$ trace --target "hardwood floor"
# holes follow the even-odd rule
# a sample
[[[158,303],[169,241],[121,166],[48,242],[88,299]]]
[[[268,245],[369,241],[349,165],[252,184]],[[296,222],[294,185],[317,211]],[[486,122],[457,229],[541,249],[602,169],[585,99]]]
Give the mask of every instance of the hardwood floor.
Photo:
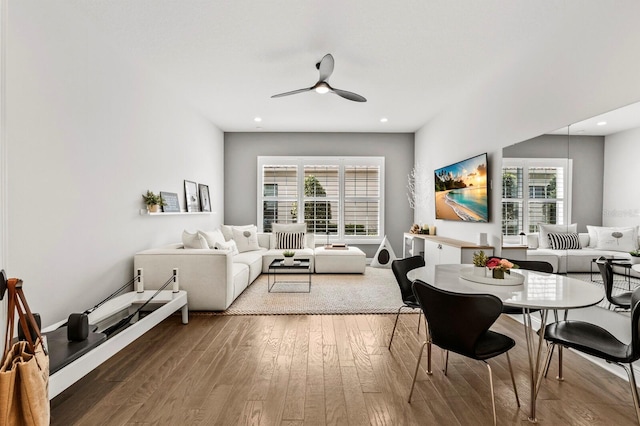
[[[416,360],[416,353],[425,334],[416,335],[418,314],[402,314],[391,351],[386,348],[395,315],[271,316],[214,316],[192,314],[188,325],[181,325],[179,316],[172,316],[55,398],[51,404],[52,425],[121,425],[138,424],[179,425],[370,425],[490,425],[492,420],[487,369],[483,364],[452,354],[449,359],[448,376],[443,376],[441,350],[434,349],[433,376],[426,376],[426,354],[423,359],[411,405],[406,401]],[[539,424],[568,425],[612,425],[637,424],[628,383],[597,367],[575,354],[564,351],[564,383],[554,379],[557,367],[555,362],[540,391],[537,405]],[[494,373],[498,424],[527,424],[529,405],[528,363],[522,325],[507,317],[501,317],[493,328],[513,337],[518,344],[511,352],[522,408],[517,408],[505,356],[501,356],[489,361]]]

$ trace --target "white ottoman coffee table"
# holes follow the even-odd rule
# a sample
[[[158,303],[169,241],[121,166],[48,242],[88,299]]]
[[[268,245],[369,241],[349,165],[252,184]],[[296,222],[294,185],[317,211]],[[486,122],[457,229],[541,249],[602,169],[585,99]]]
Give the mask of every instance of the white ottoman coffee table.
[[[366,256],[363,251],[356,247],[349,247],[337,249],[327,249],[324,247],[317,247],[315,250],[315,273],[364,273],[366,264]]]

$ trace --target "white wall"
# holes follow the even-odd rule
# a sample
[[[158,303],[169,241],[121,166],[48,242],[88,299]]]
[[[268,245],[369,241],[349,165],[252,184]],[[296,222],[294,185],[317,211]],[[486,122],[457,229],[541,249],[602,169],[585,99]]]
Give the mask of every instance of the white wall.
[[[596,115],[640,100],[640,31],[636,19],[640,14],[640,2],[626,2],[607,5],[602,2],[596,4],[567,4],[567,27],[550,37],[551,42],[540,46],[538,51],[522,51],[522,57],[483,80],[479,80],[474,88],[451,101],[450,107],[419,130],[416,134],[416,162],[430,174],[434,169],[485,151],[489,151],[489,164],[493,187],[491,198],[491,224],[481,224],[435,221],[432,204],[415,212],[415,222],[436,222],[439,234],[474,241],[478,232],[488,232],[493,244],[499,243],[501,210],[500,199],[501,184],[500,171],[502,148]]]
[[[111,46],[72,12],[52,2],[12,0],[9,5],[6,76],[8,175],[7,203],[2,206],[8,217],[8,233],[1,238],[8,243],[6,267],[9,275],[23,278],[25,291],[33,311],[42,313],[44,325],[63,319],[70,313],[82,311],[94,305],[129,279],[133,273],[132,257],[135,252],[161,244],[179,241],[182,229],[215,228],[223,218],[223,132],[173,94],[160,77],[132,59],[121,56],[122,48]],[[144,207],[141,194],[147,190],[176,192],[183,198],[183,179],[209,184],[213,211],[218,215],[141,216],[138,210]]]
[[[604,171],[603,216],[603,226],[635,226],[640,225],[640,185],[638,185],[638,173],[640,153],[640,128],[611,135],[605,138]]]

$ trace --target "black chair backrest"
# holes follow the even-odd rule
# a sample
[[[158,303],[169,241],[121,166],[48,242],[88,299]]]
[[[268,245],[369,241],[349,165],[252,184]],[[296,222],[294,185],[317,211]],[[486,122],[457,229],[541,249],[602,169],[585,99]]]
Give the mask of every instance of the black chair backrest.
[[[431,338],[433,343],[443,349],[452,351],[475,359],[475,347],[478,340],[492,325],[501,314],[503,305],[500,299],[495,296],[487,294],[464,294],[451,292],[437,288],[420,280],[416,280],[413,284],[413,290],[421,306],[427,321]]]
[[[539,272],[549,273],[553,273],[553,266],[549,262],[541,261],[521,260],[509,259],[505,259],[517,265],[521,269],[529,270]],[[501,259],[503,258],[493,256],[496,258]]]
[[[605,289],[605,295],[608,301],[614,304],[617,304],[611,300],[613,288],[613,269],[611,264],[605,258],[599,258],[596,262],[603,280],[603,284]]]
[[[640,286],[633,291],[631,299],[631,322],[632,340],[630,345],[631,347],[633,360],[637,360],[640,359],[640,290]]]
[[[408,272],[419,267],[425,266],[425,262],[422,256],[417,255],[407,258],[394,260],[391,265],[392,270],[400,288],[403,302],[409,300],[414,302],[414,298],[412,288],[412,282],[407,277]]]

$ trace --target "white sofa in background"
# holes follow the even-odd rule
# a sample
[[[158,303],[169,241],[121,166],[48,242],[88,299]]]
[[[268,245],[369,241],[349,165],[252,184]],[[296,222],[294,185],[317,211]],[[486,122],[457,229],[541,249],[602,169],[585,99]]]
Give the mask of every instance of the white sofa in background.
[[[542,261],[550,263],[553,267],[555,273],[579,273],[598,272],[597,266],[592,265],[592,260],[602,256],[609,258],[624,259],[631,259],[629,251],[634,248],[624,244],[620,246],[620,250],[611,250],[610,247],[618,248],[612,245],[604,246],[607,248],[598,248],[597,244],[593,244],[591,240],[595,237],[594,232],[589,233],[578,233],[581,249],[573,249],[555,250],[551,248],[544,247],[540,247],[540,237],[538,233],[527,234],[527,260]],[[639,243],[637,233],[635,237],[636,249]],[[630,271],[633,276],[640,276],[636,272]],[[615,268],[616,272],[622,272],[622,268]],[[610,229],[602,227],[593,227],[589,226],[588,228],[595,228]]]
[[[202,240],[202,247],[216,246],[225,248],[185,248],[184,243],[177,243],[157,248],[142,251],[134,255],[134,271],[143,268],[145,289],[159,289],[171,276],[174,268],[179,268],[180,288],[187,291],[189,310],[225,311],[237,297],[263,273],[269,273],[269,266],[274,259],[282,257],[283,249],[276,249],[274,237],[271,233],[256,233],[258,246],[254,245],[255,249],[237,253],[226,245],[230,241],[213,241],[212,233],[202,233],[207,234],[207,243]],[[323,258],[321,272],[330,273],[364,273],[365,254],[355,247],[351,247],[342,254]],[[311,271],[316,272],[316,250],[323,252],[325,248],[315,248],[313,233],[305,235],[304,248],[294,250],[296,259],[309,259]],[[297,272],[284,270],[279,272]]]

